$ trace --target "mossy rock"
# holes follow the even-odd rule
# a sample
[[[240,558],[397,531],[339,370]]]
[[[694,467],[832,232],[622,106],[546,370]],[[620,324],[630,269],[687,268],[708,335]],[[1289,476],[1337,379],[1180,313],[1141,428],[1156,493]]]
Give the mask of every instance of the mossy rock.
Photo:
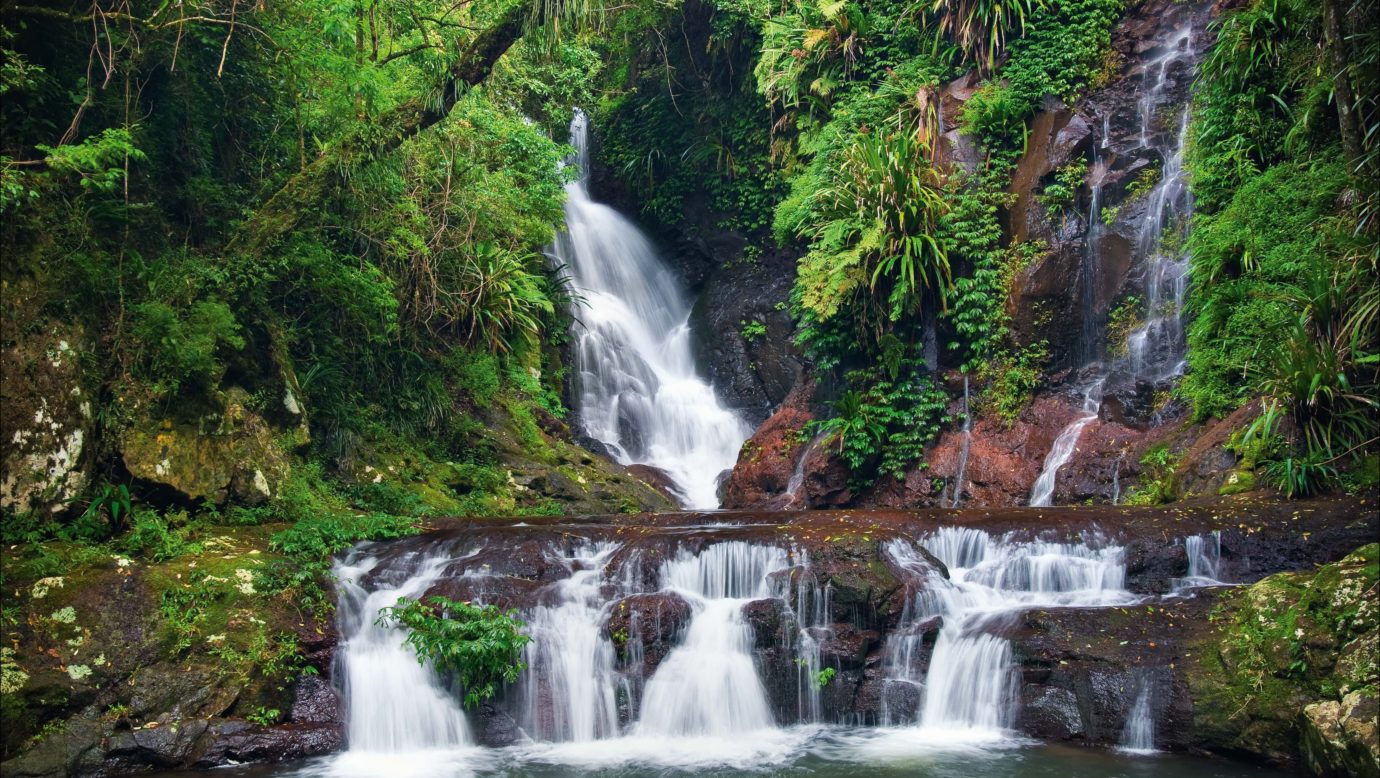
[[[18,514],[30,511],[49,513],[63,511],[88,483],[87,459],[95,426],[91,394],[84,384],[80,356],[87,347],[83,331],[77,326],[47,319],[0,353],[0,490],[0,507]],[[12,311],[6,313],[6,329],[20,326]]]
[[[231,499],[247,505],[263,504],[277,496],[291,469],[288,456],[278,444],[275,430],[260,416],[246,407],[247,393],[233,389],[225,393],[223,412],[201,419],[197,423],[139,413],[120,438],[120,452],[129,474],[146,482],[173,490],[187,500],[204,500],[221,505]]]
[[[1358,759],[1368,753],[1372,770],[1379,753],[1373,713],[1377,673],[1375,664],[1380,627],[1380,605],[1376,601],[1380,544],[1368,544],[1335,564],[1323,565],[1311,573],[1279,573],[1226,596],[1213,616],[1214,628],[1203,635],[1186,670],[1194,701],[1195,730],[1201,746],[1214,750],[1252,753],[1280,764],[1303,762],[1320,775],[1375,775],[1360,769]],[[1361,719],[1371,710],[1369,726]]]
[[[1257,479],[1253,470],[1242,468],[1236,468],[1229,473],[1218,491],[1218,496],[1226,496],[1248,492],[1256,488]]]

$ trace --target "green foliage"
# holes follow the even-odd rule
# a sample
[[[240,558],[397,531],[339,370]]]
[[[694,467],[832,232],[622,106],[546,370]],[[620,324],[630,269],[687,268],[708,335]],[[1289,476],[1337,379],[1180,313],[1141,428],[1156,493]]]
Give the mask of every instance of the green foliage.
[[[1122,501],[1126,505],[1157,505],[1172,501],[1175,497],[1173,474],[1179,458],[1165,444],[1161,443],[1148,448],[1140,459],[1141,473],[1137,488],[1128,491]]]
[[[162,561],[174,558],[190,551],[200,551],[200,545],[189,543],[177,529],[177,524],[185,525],[188,519],[186,512],[175,512],[164,516],[153,510],[141,508],[133,512],[129,532],[121,538],[118,545],[121,550],[134,557]]]
[[[380,610],[379,624],[405,626],[409,631],[404,640],[417,654],[419,662],[431,662],[439,672],[454,672],[463,692],[465,707],[472,708],[496,694],[500,684],[514,682],[527,665],[520,660],[522,649],[532,639],[520,631],[525,624],[515,619],[516,611],[503,612],[493,605],[477,606],[434,595],[423,602],[401,597],[395,606]]]
[[[950,420],[947,414],[947,395],[924,374],[924,364],[901,355],[898,342],[891,358],[876,368],[848,372],[846,379],[852,388],[842,393],[833,405],[834,416],[813,425],[829,445],[837,445],[839,454],[850,469],[854,486],[867,486],[883,473],[902,480],[908,470],[915,466],[926,467],[923,458],[924,449]]]
[[[766,325],[758,320],[754,319],[750,321],[744,320],[740,321],[741,333],[744,339],[749,342],[753,342],[760,338],[766,337],[767,332]]]
[[[882,309],[862,323],[869,332],[880,329],[882,321],[894,322],[918,312],[923,299],[937,299],[942,307],[951,280],[947,252],[934,238],[935,224],[944,207],[936,173],[927,161],[928,147],[908,133],[885,136],[874,134],[859,135],[848,149],[830,187],[819,192],[821,223],[812,228],[811,252],[800,262],[797,281],[801,304],[819,321],[826,321],[861,295],[863,307]]]
[[[1048,341],[1039,341],[1022,346],[1007,346],[979,365],[977,377],[985,385],[978,402],[981,412],[993,415],[1009,427],[1013,426],[1019,416],[1029,405],[1035,390],[1040,385],[1043,367],[1049,358]]]
[[[58,531],[58,536],[68,540],[90,542],[102,540],[122,530],[132,512],[132,499],[128,486],[124,484],[106,484],[89,502],[78,518]]]
[[[1061,211],[1073,205],[1078,191],[1083,184],[1087,173],[1087,162],[1085,158],[1079,157],[1069,163],[1055,170],[1053,181],[1047,184],[1036,198],[1051,211]]]
[[[381,513],[355,514],[324,504],[311,487],[299,480],[286,493],[282,503],[294,524],[270,537],[270,548],[286,556],[287,560],[267,565],[262,572],[264,590],[290,596],[302,607],[309,610],[330,608],[330,599],[321,585],[328,573],[333,555],[361,541],[392,539],[414,534],[417,530],[415,519]]]
[[[1024,33],[1026,18],[1036,4],[1028,0],[934,0],[929,9],[937,18],[938,27],[965,53],[965,58],[976,62],[980,69],[990,72],[1004,50],[1008,33],[1018,27]]]
[[[1142,322],[1144,315],[1143,302],[1137,295],[1127,295],[1109,311],[1105,328],[1107,349],[1108,356],[1119,358],[1126,355],[1128,337]]]
[[[1010,144],[1023,145],[1025,136],[1025,119],[1031,108],[1011,86],[990,82],[978,90],[964,103],[960,120],[965,133],[981,139],[992,147]]]
[[[140,362],[156,393],[175,395],[181,386],[190,383],[202,389],[217,386],[226,364],[216,356],[221,348],[241,349],[245,345],[240,326],[228,305],[218,301],[203,301],[193,304],[184,315],[166,303],[152,301],[136,305],[132,311],[131,331],[142,349]]]
[[[268,726],[277,722],[281,716],[280,710],[263,706],[257,706],[253,712],[245,716],[246,719],[262,726]]]
[[[1241,380],[1244,366],[1278,350],[1279,336],[1296,316],[1287,291],[1310,277],[1328,278],[1328,258],[1341,252],[1348,236],[1344,226],[1332,218],[1333,207],[1345,179],[1340,166],[1285,164],[1249,180],[1220,212],[1197,216],[1190,239],[1193,288],[1187,305],[1194,318],[1188,332],[1189,372],[1179,390],[1191,402],[1195,419],[1230,413],[1251,391]]]

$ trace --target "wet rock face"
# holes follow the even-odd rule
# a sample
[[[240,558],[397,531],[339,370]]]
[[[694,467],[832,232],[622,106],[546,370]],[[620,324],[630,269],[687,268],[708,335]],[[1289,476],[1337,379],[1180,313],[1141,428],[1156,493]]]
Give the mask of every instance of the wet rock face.
[[[632,595],[612,605],[603,628],[604,635],[613,642],[621,660],[643,678],[649,678],[662,661],[679,642],[692,617],[692,610],[688,602],[678,594],[671,592]]]
[[[1116,746],[1123,736],[1129,716],[1141,693],[1146,694],[1157,748],[1178,750],[1189,746],[1194,712],[1186,681],[1174,669],[1208,625],[1207,617],[1217,601],[1209,592],[1195,599],[1156,604],[1149,610],[1144,607],[1051,610],[1025,612],[1011,636],[1021,675],[1017,728],[1036,738]]]
[[[810,410],[813,388],[811,381],[801,381],[784,402],[754,433],[743,445],[736,464],[724,486],[721,505],[728,509],[786,509],[803,506],[803,495],[791,496],[788,491],[798,466],[802,471],[811,463],[799,461],[807,453],[809,442],[801,439],[814,415]]]
[[[86,467],[94,429],[93,400],[81,374],[80,353],[88,348],[85,336],[79,328],[54,321],[40,322],[38,331],[5,343],[0,352],[0,508],[17,513],[32,511],[47,513],[64,511],[87,483]],[[18,310],[6,311],[5,332],[16,332],[28,324],[10,320]]]
[[[785,306],[795,277],[796,254],[770,245],[752,245],[745,241],[714,242],[698,239],[685,248],[712,257],[713,265],[695,302],[691,320],[694,331],[699,335],[699,355],[717,392],[753,425],[760,425],[801,379],[804,363],[793,344],[794,325]]]

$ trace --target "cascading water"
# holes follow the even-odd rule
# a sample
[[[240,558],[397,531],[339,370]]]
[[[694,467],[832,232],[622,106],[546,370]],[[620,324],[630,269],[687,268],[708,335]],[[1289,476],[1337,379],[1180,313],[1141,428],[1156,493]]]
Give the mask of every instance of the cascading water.
[[[1038,507],[1051,506],[1058,471],[1075,454],[1077,443],[1084,428],[1099,417],[1102,400],[1102,393],[1106,378],[1099,378],[1085,387],[1079,416],[1063,430],[1055,440],[1043,463],[1041,471],[1032,489],[1029,505]]]
[[[639,735],[684,736],[728,736],[776,726],[752,657],[753,634],[742,616],[742,606],[751,600],[774,596],[767,575],[790,566],[785,552],[778,548],[733,541],[716,544],[695,555],[683,552],[662,566],[663,587],[687,597],[696,609],[684,642],[668,655],[647,685],[643,699],[643,713],[634,730]]]
[[[1147,754],[1154,753],[1154,725],[1150,698],[1152,686],[1148,678],[1141,678],[1139,684],[1139,689],[1133,705],[1128,715],[1118,747],[1122,751],[1138,754]]]
[[[895,661],[913,656],[915,637],[908,625],[939,614],[944,619],[924,683],[924,699],[919,718],[921,737],[939,742],[987,742],[1005,739],[1015,704],[1015,670],[1009,641],[994,633],[1013,612],[1032,607],[1114,605],[1137,601],[1124,587],[1124,550],[1118,546],[999,540],[972,528],[942,528],[922,541],[925,549],[947,566],[950,580],[936,578],[909,603],[896,637],[901,643],[887,648],[892,656],[888,673],[902,681],[912,680],[908,669]],[[914,569],[928,564],[904,543],[892,542],[886,550],[899,566]]]
[[[786,510],[801,510],[809,507],[807,499],[802,495],[807,463],[811,455],[821,447],[828,436],[826,432],[822,431],[815,435],[801,451],[785,489],[782,508]]]
[[[531,737],[541,740],[585,742],[618,734],[617,697],[617,677],[614,671],[614,645],[601,633],[602,611],[606,600],[602,591],[603,567],[619,546],[611,542],[582,546],[565,561],[572,575],[555,585],[555,604],[538,606],[527,615],[528,632],[533,638],[524,651],[529,670],[525,677],[526,714],[524,727]]]
[[[1184,538],[1185,555],[1187,560],[1187,569],[1185,578],[1174,580],[1174,588],[1179,591],[1196,587],[1224,585],[1220,578],[1221,544],[1221,531],[1214,531],[1206,536],[1194,535]]]
[[[419,663],[411,648],[403,645],[404,632],[378,621],[382,609],[396,605],[400,597],[418,598],[443,572],[450,559],[442,553],[421,560],[415,570],[404,575],[388,570],[373,590],[366,590],[359,581],[379,564],[366,548],[353,552],[333,567],[340,591],[337,613],[340,634],[348,636],[340,648],[339,683],[344,693],[349,751],[341,755],[333,771],[336,775],[428,775],[431,767],[464,758],[456,752],[473,745],[470,728],[457,700],[429,667]]]
[[[578,111],[571,125],[571,143],[576,150],[577,178],[566,185],[565,228],[555,243],[552,257],[568,271],[573,291],[585,300],[573,329],[575,366],[577,373],[577,411],[585,433],[606,445],[620,464],[647,464],[667,472],[687,508],[717,508],[717,478],[734,465],[739,449],[750,433],[745,422],[720,402],[711,386],[700,377],[694,358],[689,324],[690,304],[679,284],[637,227],[613,209],[591,199],[588,190],[588,120]]]
[[[1103,222],[1103,190],[1110,126],[1109,116],[1104,115],[1102,142],[1094,145],[1094,161],[1090,178],[1091,202],[1081,282],[1083,306],[1082,349],[1085,361],[1080,415],[1062,430],[1045,460],[1028,502],[1032,506],[1051,506],[1059,469],[1069,461],[1085,428],[1099,417],[1107,382],[1165,381],[1181,374],[1185,364],[1182,310],[1186,292],[1189,260],[1179,241],[1166,241],[1166,229],[1185,226],[1192,207],[1184,165],[1184,153],[1188,134],[1189,106],[1181,106],[1177,127],[1168,144],[1161,143],[1154,127],[1169,99],[1171,72],[1176,65],[1197,62],[1189,24],[1171,30],[1161,45],[1161,53],[1145,65],[1144,85],[1137,106],[1140,148],[1159,156],[1160,178],[1145,196],[1145,212],[1133,228],[1132,265],[1141,269],[1145,320],[1126,337],[1122,356],[1106,365],[1101,360],[1103,330],[1097,325],[1093,303],[1105,229]]]

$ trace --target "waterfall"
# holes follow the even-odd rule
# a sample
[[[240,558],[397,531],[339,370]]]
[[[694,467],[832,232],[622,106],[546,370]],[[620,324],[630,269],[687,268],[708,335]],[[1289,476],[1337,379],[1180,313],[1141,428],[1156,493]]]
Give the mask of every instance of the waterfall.
[[[1201,535],[1188,536],[1183,540],[1187,562],[1186,576],[1173,582],[1175,591],[1196,587],[1222,585],[1220,578],[1221,542],[1221,530],[1215,530],[1205,537]]]
[[[1009,641],[997,634],[1011,614],[1030,607],[1125,605],[1137,600],[1125,590],[1124,549],[1113,544],[1061,543],[997,538],[974,528],[950,527],[938,530],[922,540],[923,547],[950,569],[948,582],[931,572],[928,586],[912,595],[895,634],[887,642],[887,677],[898,682],[914,682],[914,674],[909,665],[918,654],[919,643],[913,627],[934,616],[944,618],[924,682],[924,698],[919,717],[919,732],[925,739],[940,742],[983,742],[1005,739],[1016,702],[1016,672]],[[900,567],[913,569],[929,564],[904,542],[892,541],[885,550]]]
[[[751,432],[744,421],[720,403],[711,386],[700,377],[694,358],[689,324],[690,304],[685,292],[639,229],[613,209],[591,199],[588,190],[589,161],[587,117],[578,111],[571,125],[571,144],[576,150],[577,178],[566,185],[565,228],[554,245],[553,258],[569,275],[573,292],[587,303],[578,309],[572,330],[576,383],[576,409],[585,433],[604,444],[621,464],[646,464],[665,471],[675,485],[686,508],[717,508],[717,481],[721,473],[733,467],[741,445]]]
[[[1041,471],[1032,489],[1029,506],[1051,506],[1058,471],[1075,453],[1078,441],[1084,428],[1099,417],[1105,378],[1100,378],[1084,387],[1080,415],[1062,430],[1055,440],[1043,463]]]
[[[802,497],[800,493],[804,483],[806,465],[810,455],[819,448],[827,434],[822,431],[815,435],[803,449],[795,464],[792,474],[788,481],[785,493],[784,508],[789,510],[798,509],[805,509],[809,507],[806,499]]]
[[[662,736],[729,736],[776,726],[751,654],[754,635],[742,616],[742,606],[752,600],[773,596],[768,574],[790,567],[783,549],[734,541],[714,544],[695,556],[683,551],[662,566],[663,588],[675,591],[690,600],[695,610],[685,640],[670,653],[647,684],[642,703],[642,716],[635,728],[636,734]]]
[[[528,632],[534,639],[525,647],[525,659],[530,669],[525,675],[526,731],[538,740],[586,742],[618,734],[617,700],[617,677],[614,671],[614,645],[600,632],[603,619],[603,567],[619,546],[615,542],[584,545],[565,561],[572,575],[554,585],[555,604],[535,607],[527,614]]]
[[[1082,272],[1082,350],[1085,362],[1080,390],[1082,399],[1080,415],[1060,432],[1046,458],[1029,500],[1031,506],[1051,506],[1059,469],[1074,455],[1082,431],[1100,415],[1104,390],[1109,379],[1125,382],[1169,380],[1181,374],[1185,366],[1182,315],[1190,261],[1185,250],[1167,251],[1162,241],[1166,228],[1181,225],[1193,210],[1184,163],[1190,113],[1188,104],[1180,107],[1177,129],[1168,145],[1158,142],[1154,126],[1169,96],[1170,72],[1174,64],[1196,61],[1189,24],[1172,29],[1162,42],[1160,54],[1146,63],[1144,80],[1137,106],[1140,147],[1160,157],[1160,178],[1145,196],[1145,213],[1135,225],[1132,244],[1133,266],[1141,269],[1145,320],[1125,338],[1125,355],[1107,366],[1100,362],[1102,330],[1095,322],[1096,267],[1101,256],[1103,195],[1103,152],[1109,145],[1109,116],[1103,115],[1103,138],[1094,148],[1087,244]]]
[[[1141,678],[1139,684],[1139,689],[1133,705],[1128,715],[1118,747],[1121,751],[1137,754],[1148,754],[1154,752],[1154,726],[1150,697],[1152,685],[1149,678]]]
[[[949,508],[957,508],[961,506],[966,474],[966,469],[970,453],[972,434],[972,418],[969,402],[969,381],[965,372],[963,384],[963,421],[958,465],[949,500]]]
[[[337,682],[342,688],[346,709],[348,751],[338,756],[335,773],[362,776],[386,772],[392,775],[428,775],[435,766],[458,760],[473,743],[468,723],[457,699],[429,666],[419,663],[415,652],[404,644],[405,629],[377,623],[381,609],[395,605],[400,597],[418,598],[439,578],[450,559],[442,553],[419,559],[415,570],[396,583],[397,574],[389,569],[371,592],[360,584],[361,577],[375,571],[380,561],[367,553],[367,547],[351,553],[333,567],[340,593],[337,614],[339,633],[346,637],[339,649]]]

